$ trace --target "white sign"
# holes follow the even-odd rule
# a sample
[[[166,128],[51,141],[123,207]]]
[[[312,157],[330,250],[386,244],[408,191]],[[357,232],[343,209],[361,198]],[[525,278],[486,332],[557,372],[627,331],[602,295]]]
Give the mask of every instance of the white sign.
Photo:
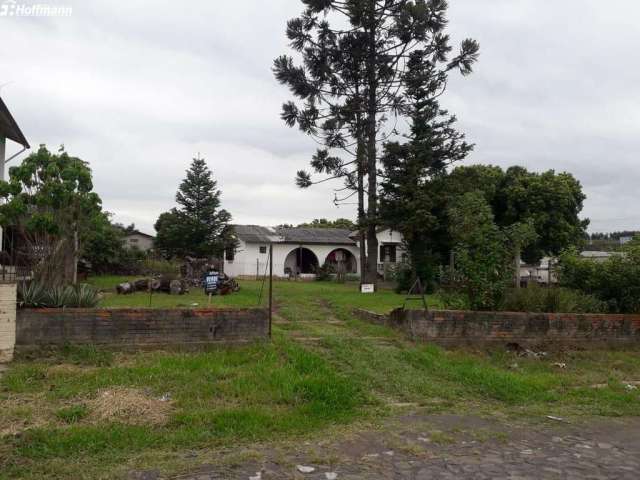
[[[361,287],[361,293],[375,293],[375,285],[371,284],[362,284]]]

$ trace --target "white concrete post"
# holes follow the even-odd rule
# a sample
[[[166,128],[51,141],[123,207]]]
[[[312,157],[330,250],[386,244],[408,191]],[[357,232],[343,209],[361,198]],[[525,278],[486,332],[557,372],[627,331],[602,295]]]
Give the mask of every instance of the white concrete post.
[[[0,364],[12,361],[13,357],[16,338],[16,316],[17,286],[14,282],[9,284],[0,284]]]

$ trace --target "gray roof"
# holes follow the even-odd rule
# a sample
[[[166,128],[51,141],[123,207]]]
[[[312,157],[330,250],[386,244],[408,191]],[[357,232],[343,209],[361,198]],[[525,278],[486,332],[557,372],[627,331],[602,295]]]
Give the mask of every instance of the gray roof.
[[[236,235],[239,239],[249,243],[280,243],[303,244],[314,244],[353,245],[356,243],[349,237],[350,231],[346,229],[299,228],[284,228],[276,229],[253,225],[234,225],[234,230]]]
[[[239,239],[249,243],[267,243],[278,242],[282,240],[274,229],[255,225],[234,225],[233,228],[236,235]]]
[[[284,237],[284,243],[326,244],[353,245],[356,243],[349,236],[351,232],[347,229],[334,229],[312,228],[292,228],[290,229],[281,229],[277,231]]]
[[[28,142],[2,99],[0,97],[0,136],[7,138],[21,145],[26,148],[30,148]]]

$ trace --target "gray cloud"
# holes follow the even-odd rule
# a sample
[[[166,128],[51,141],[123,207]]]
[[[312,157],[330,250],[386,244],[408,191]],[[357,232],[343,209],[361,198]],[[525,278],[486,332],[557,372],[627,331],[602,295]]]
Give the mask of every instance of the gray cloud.
[[[288,129],[279,119],[280,105],[290,94],[275,82],[270,71],[273,58],[286,51],[285,22],[303,9],[297,0],[227,2],[193,1],[188,3],[139,1],[58,1],[75,7],[70,18],[1,18],[0,83],[13,82],[1,91],[32,143],[65,144],[70,152],[91,162],[97,187],[106,207],[122,222],[134,221],[149,232],[158,214],[172,206],[175,190],[193,156],[200,152],[208,161],[223,190],[224,205],[238,221],[269,224],[298,222],[318,217],[354,216],[352,207],[334,208],[331,185],[300,192],[293,184],[294,171],[305,166],[316,145],[295,130]],[[545,1],[537,0],[452,0],[450,32],[456,42],[468,36],[481,41],[482,57],[473,76],[452,79],[445,103],[460,118],[460,127],[477,146],[468,163],[520,164],[535,170],[550,169],[572,172],[583,184],[588,197],[584,214],[592,219],[592,230],[640,228],[637,188],[640,172],[635,166],[640,145],[640,70],[633,65],[640,34],[635,23],[640,16],[640,5],[631,0],[608,3],[586,0]]]

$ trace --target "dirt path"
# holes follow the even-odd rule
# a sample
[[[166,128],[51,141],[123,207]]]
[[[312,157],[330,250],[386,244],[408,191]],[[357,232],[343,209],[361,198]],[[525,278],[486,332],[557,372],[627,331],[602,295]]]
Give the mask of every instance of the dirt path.
[[[593,419],[578,426],[544,419],[537,423],[509,423],[504,420],[452,415],[424,416],[413,413],[389,421],[379,429],[361,431],[331,439],[321,438],[297,445],[265,446],[249,449],[246,461],[224,466],[224,454],[219,455],[220,465],[197,467],[190,473],[172,478],[184,480],[246,480],[307,479],[312,480],[427,479],[637,479],[640,475],[640,419]],[[165,478],[155,472],[132,472],[131,479],[150,480]],[[315,468],[312,473],[300,473],[298,465]],[[234,458],[242,458],[242,453],[235,450]],[[196,453],[194,465],[199,461]]]

